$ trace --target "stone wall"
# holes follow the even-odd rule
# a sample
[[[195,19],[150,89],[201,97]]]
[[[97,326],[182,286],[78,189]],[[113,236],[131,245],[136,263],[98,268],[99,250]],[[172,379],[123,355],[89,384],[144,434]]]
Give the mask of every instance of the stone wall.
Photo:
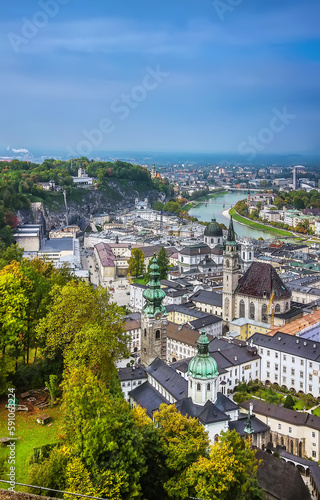
[[[51,497],[43,497],[45,496],[34,495],[29,493],[19,492],[13,492],[1,489],[0,490],[0,499],[3,500],[55,500]]]

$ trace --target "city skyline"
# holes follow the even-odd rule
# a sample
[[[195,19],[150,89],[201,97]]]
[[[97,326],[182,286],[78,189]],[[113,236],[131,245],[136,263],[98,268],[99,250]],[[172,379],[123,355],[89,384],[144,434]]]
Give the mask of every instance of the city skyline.
[[[205,1],[199,6],[190,1],[157,3],[152,6],[144,0],[135,5],[131,2],[90,4],[87,0],[47,0],[27,3],[18,0],[3,6],[1,48],[4,77],[2,88],[2,148],[16,149],[36,147],[59,148],[71,156],[94,155],[95,151],[122,150],[220,152],[236,153],[246,160],[253,160],[258,154],[315,153],[319,152],[319,22],[320,6],[312,0],[306,5],[296,1],[270,2],[266,5],[257,5],[251,1]]]

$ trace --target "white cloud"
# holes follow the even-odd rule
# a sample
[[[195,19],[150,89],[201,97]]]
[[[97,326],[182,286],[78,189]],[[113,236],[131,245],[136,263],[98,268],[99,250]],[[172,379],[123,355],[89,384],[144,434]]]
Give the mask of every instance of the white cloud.
[[[19,149],[12,148],[12,152],[17,153],[29,153],[29,150],[24,148],[17,148]]]

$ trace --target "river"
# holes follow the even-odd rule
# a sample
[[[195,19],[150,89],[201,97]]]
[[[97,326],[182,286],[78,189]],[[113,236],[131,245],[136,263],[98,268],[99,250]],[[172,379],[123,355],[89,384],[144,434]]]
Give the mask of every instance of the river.
[[[203,222],[210,221],[213,215],[216,217],[217,222],[223,223],[228,227],[230,219],[222,213],[228,210],[240,200],[245,199],[247,196],[246,192],[242,191],[233,191],[225,194],[217,195],[206,202],[201,203],[189,211],[189,215],[196,217]],[[279,239],[279,236],[269,232],[266,232],[252,228],[248,226],[240,224],[234,220],[234,228],[238,237],[248,237],[257,239],[261,237],[264,239]]]

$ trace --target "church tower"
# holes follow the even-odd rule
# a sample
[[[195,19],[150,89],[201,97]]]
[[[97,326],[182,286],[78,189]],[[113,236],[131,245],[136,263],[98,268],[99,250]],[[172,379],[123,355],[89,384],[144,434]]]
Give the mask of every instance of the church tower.
[[[225,323],[233,320],[235,316],[235,300],[234,293],[238,283],[239,262],[239,258],[232,217],[231,216],[225,249],[223,255],[223,319]]]
[[[144,366],[148,366],[157,356],[166,362],[166,335],[168,319],[166,310],[162,303],[165,293],[161,286],[159,279],[159,266],[158,266],[156,257],[154,254],[150,268],[150,279],[147,285],[147,289],[142,293],[146,301],[141,314],[141,362]]]
[[[244,239],[240,241],[241,249],[240,255],[241,257],[241,263],[242,271],[246,272],[247,270],[251,265],[254,259],[254,253],[252,240]]]
[[[209,340],[204,330],[202,331],[197,342],[198,354],[191,359],[188,368],[188,397],[192,398],[193,403],[203,405],[208,401],[215,403],[217,396],[217,387],[218,367],[216,361],[209,355]]]

